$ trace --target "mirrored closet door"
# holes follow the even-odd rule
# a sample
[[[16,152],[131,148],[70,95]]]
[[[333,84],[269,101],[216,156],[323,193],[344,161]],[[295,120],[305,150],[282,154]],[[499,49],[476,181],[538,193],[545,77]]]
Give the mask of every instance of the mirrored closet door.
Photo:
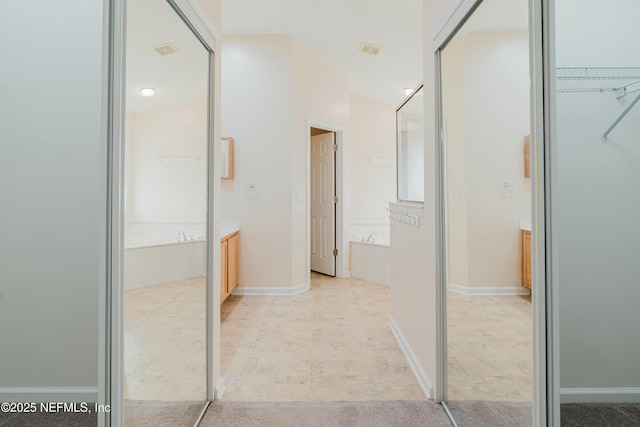
[[[128,0],[126,12],[126,84],[124,218],[124,370],[125,426],[154,425],[160,419],[165,425],[192,426],[201,414],[207,399],[207,294],[209,272],[207,258],[209,143],[209,72],[210,52],[169,2],[154,0]]]
[[[531,281],[525,272],[530,271],[531,191],[527,150],[530,131],[530,108],[528,4],[526,0],[509,1],[483,0],[440,52],[442,157],[446,230],[446,289],[444,296],[446,307],[446,345],[445,400],[447,407],[460,427],[499,426],[532,426],[533,372]]]

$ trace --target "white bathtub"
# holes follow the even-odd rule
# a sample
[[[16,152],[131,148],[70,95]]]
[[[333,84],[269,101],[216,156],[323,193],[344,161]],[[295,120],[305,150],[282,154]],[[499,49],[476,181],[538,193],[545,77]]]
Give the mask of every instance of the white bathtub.
[[[357,225],[351,224],[350,229],[351,240],[350,243],[350,270],[351,276],[357,278],[380,284],[390,285],[391,281],[390,274],[390,229],[388,224],[373,224]]]
[[[124,270],[124,286],[125,290],[160,284],[204,275],[206,269],[204,233],[199,229],[193,229],[184,228],[187,238],[192,240],[179,242],[177,232],[166,227],[159,228],[145,227],[131,227],[125,237]]]

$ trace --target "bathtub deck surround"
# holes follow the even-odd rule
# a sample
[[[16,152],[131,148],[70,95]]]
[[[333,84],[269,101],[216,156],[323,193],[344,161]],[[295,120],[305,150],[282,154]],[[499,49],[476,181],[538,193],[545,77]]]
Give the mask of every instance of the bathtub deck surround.
[[[350,251],[349,264],[351,277],[357,278],[379,284],[391,285],[390,260],[390,226],[388,221],[378,223],[358,222],[350,224]]]
[[[127,224],[125,230],[124,278],[125,290],[133,289],[184,280],[205,275],[206,264],[205,235],[205,225],[198,223],[170,224],[150,224],[134,223]],[[239,231],[239,221],[235,220],[221,220],[220,237],[224,239]]]
[[[391,286],[390,255],[390,246],[383,244],[355,241],[350,241],[350,267],[351,277],[369,281],[373,283],[381,284]]]
[[[124,259],[124,284],[125,290],[134,289],[187,279],[205,275],[205,243],[204,238],[197,240],[177,242],[175,238],[170,241],[161,242],[155,238],[155,243],[125,248]]]

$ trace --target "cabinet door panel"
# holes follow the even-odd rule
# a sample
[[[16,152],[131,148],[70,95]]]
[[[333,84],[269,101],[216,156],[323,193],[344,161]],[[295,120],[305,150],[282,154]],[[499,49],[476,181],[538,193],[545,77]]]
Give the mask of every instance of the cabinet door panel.
[[[522,285],[530,289],[532,285],[531,268],[531,233],[528,231],[522,231]]]
[[[236,234],[228,239],[228,244],[227,251],[228,255],[227,264],[228,292],[230,293],[237,287],[238,283],[238,246],[239,236]]]
[[[228,259],[227,255],[228,249],[227,240],[221,242],[220,251],[220,269],[221,273],[220,280],[220,300],[221,304],[229,294],[227,285],[228,281],[227,265]]]

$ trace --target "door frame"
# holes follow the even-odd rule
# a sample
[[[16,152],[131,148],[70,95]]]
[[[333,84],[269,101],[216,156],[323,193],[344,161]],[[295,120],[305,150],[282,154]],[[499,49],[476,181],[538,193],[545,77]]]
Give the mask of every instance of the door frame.
[[[99,401],[110,406],[111,412],[98,412],[98,423],[100,427],[124,425],[124,290],[123,269],[124,247],[124,164],[125,140],[124,136],[126,101],[125,93],[126,39],[126,0],[104,0],[104,6],[108,21],[105,32],[105,58],[108,58],[109,69],[107,93],[108,101],[106,125],[107,139],[107,220],[106,283],[105,292],[100,295],[100,316],[100,333],[104,338],[99,345]],[[166,0],[169,5],[197,37],[209,54],[209,69],[207,149],[207,201],[208,211],[206,221],[207,248],[206,253],[206,385],[206,401],[213,401],[219,384],[214,385],[214,380],[220,373],[219,296],[219,245],[214,244],[219,238],[219,218],[214,212],[214,200],[218,200],[220,170],[217,164],[215,117],[215,58],[217,33],[197,0]],[[200,416],[204,415],[205,405]]]
[[[547,18],[548,9],[541,7],[554,0],[529,0],[529,20],[531,95],[530,119],[531,127],[532,243],[532,278],[533,284],[532,299],[533,373],[532,377],[533,395],[533,426],[553,426],[553,415],[550,409],[554,374],[552,361],[553,357],[551,342],[556,335],[552,329],[552,307],[550,298],[547,262],[549,228],[546,221],[550,218],[548,208],[549,185],[548,132],[546,125],[548,121],[548,87],[544,86],[548,78],[549,40],[547,27],[543,29],[542,20]],[[436,245],[438,259],[436,263],[438,325],[437,340],[437,363],[438,379],[435,392],[436,401],[447,402],[447,330],[446,307],[447,278],[446,191],[446,180],[443,173],[446,169],[443,134],[444,118],[443,114],[441,68],[441,52],[483,0],[454,0],[441,19],[439,27],[433,34],[432,46],[435,59],[435,95],[436,124],[435,128],[437,204],[436,227],[438,231]]]
[[[336,194],[338,201],[336,208],[336,248],[338,252],[335,271],[337,278],[346,278],[350,277],[347,252],[348,244],[348,227],[346,223],[348,203],[347,190],[346,160],[347,154],[346,131],[344,126],[324,122],[311,119],[307,119],[306,126],[306,162],[305,166],[306,174],[306,237],[306,266],[307,284],[310,285],[311,281],[310,277],[311,237],[310,216],[311,218],[310,193],[311,127],[330,131],[335,133],[335,142],[338,148],[336,152],[335,178]]]

